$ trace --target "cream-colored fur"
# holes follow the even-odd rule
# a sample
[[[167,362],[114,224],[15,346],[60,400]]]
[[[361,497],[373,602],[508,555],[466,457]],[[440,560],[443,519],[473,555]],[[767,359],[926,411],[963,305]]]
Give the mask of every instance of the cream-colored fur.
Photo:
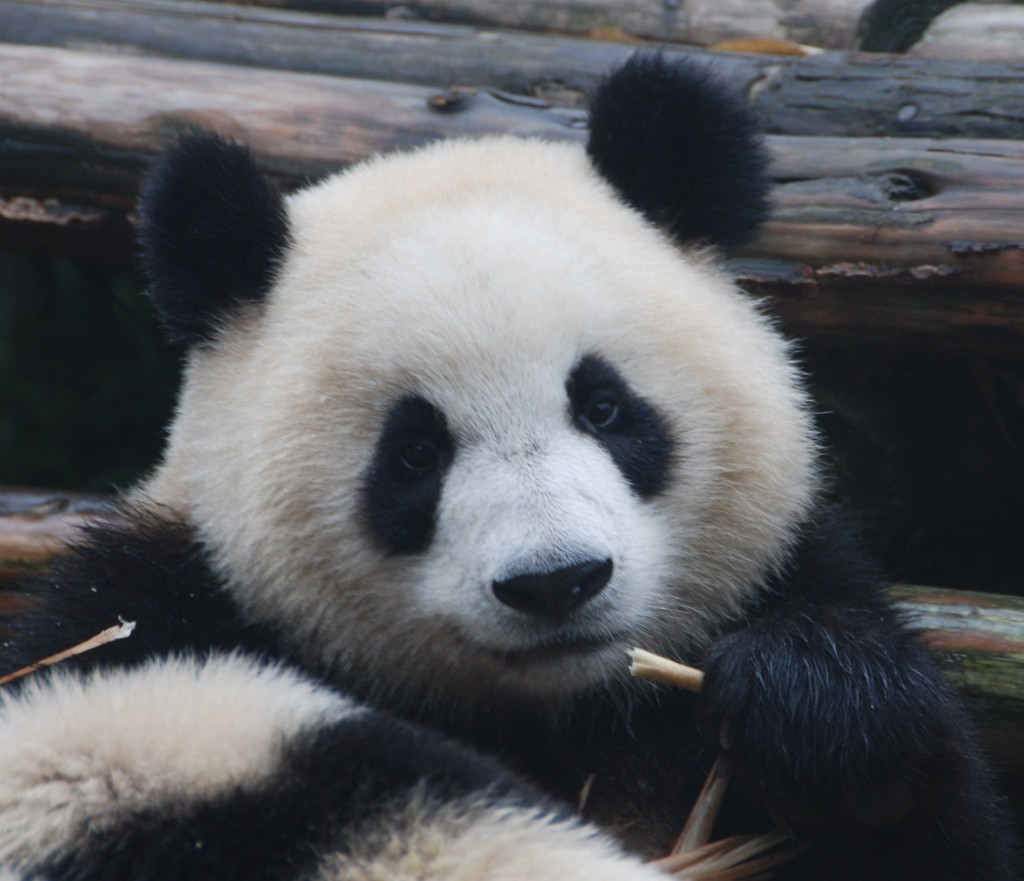
[[[421,881],[434,878],[449,881],[527,881],[531,879],[556,879],[560,881],[657,881],[666,875],[623,854],[607,837],[601,836],[592,828],[573,821],[553,819],[538,808],[531,809],[489,805],[479,800],[438,802],[421,793],[412,798],[403,810],[355,838],[351,853],[326,859],[314,881]]]
[[[29,683],[20,695],[0,698],[0,864],[10,868],[43,864],[70,846],[80,845],[87,833],[112,828],[138,810],[200,802],[235,786],[256,781],[273,771],[286,741],[304,730],[363,711],[357,705],[288,671],[235,656],[219,656],[208,661],[168,660],[151,663],[137,670],[93,674],[85,679],[59,674]]]
[[[297,194],[288,203],[294,240],[270,299],[227,328],[218,344],[193,351],[164,463],[139,493],[178,509],[197,524],[239,600],[255,618],[287,624],[293,643],[309,656],[411,701],[429,693],[461,704],[502,689],[566,693],[622,674],[629,644],[682,654],[699,652],[716,622],[734,616],[783,558],[816,491],[815,449],[805,398],[783,340],[758,309],[713,267],[710,254],[682,251],[617,199],[577,146],[496,138],[450,143],[372,161]],[[419,393],[443,410],[458,447],[439,508],[434,542],[424,555],[388,556],[371,541],[359,517],[360,492],[385,415],[398,397]],[[581,356],[601,356],[666,417],[678,446],[669,489],[650,501],[639,500],[597,443],[574,429],[567,414],[566,378]],[[494,599],[492,580],[576,555],[614,558],[613,580],[570,624],[533,622]],[[607,649],[511,666],[504,655],[563,637],[607,638]]]

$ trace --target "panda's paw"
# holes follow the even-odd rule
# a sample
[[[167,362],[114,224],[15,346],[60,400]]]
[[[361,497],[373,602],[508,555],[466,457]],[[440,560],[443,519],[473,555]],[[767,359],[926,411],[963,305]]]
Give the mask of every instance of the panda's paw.
[[[736,783],[749,791],[781,820],[797,828],[816,828],[836,824],[888,825],[902,821],[914,808],[926,766],[955,751],[959,714],[934,665],[899,626],[883,627],[865,615],[838,615],[826,623],[810,617],[767,618],[718,640],[706,658],[702,713],[708,735],[719,740]]]

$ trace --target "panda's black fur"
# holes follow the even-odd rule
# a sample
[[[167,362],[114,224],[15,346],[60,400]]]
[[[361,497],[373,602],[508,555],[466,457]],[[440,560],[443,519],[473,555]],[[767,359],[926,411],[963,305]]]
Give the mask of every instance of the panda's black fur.
[[[702,240],[723,246],[747,243],[768,213],[767,158],[746,108],[706,71],[691,65],[665,65],[655,56],[636,56],[595,97],[591,109],[588,151],[598,170],[621,192],[628,202],[656,223],[667,228],[682,241]],[[691,109],[685,119],[668,117],[663,108],[682,101]],[[701,173],[679,174],[680,157]]]
[[[255,167],[246,148],[226,142],[208,132],[198,132],[178,142],[163,164],[147,178],[141,195],[139,237],[142,261],[148,276],[148,290],[169,342],[190,345],[211,340],[220,321],[244,301],[260,301],[272,287],[276,265],[289,241],[288,221],[281,195]]]
[[[52,814],[79,809],[46,796],[47,787],[68,782],[43,775],[24,785],[9,765],[0,772],[0,877],[63,879],[268,879],[392,877],[536,877],[539,864],[554,878],[656,878],[572,819],[583,789],[582,816],[645,858],[666,852],[721,745],[728,759],[731,787],[715,835],[783,828],[810,849],[776,874],[791,880],[1013,879],[1016,850],[986,765],[960,703],[883,591],[885,581],[864,555],[841,514],[820,503],[809,509],[787,554],[740,616],[718,624],[699,662],[707,674],[701,695],[636,685],[637,700],[616,689],[586,688],[558,707],[524,689],[457,708],[431,694],[418,702],[369,677],[311,658],[289,634],[290,622],[254,617],[233,593],[196,524],[142,499],[124,503],[113,523],[92,527],[71,553],[23,587],[27,607],[3,627],[2,667],[12,671],[88,638],[120,618],[139,622],[134,635],[64,662],[62,677],[120,675],[146,677],[160,664],[183,666],[186,681],[207,663],[279,664],[311,682],[321,704],[294,730],[285,720],[270,756],[208,794],[175,793],[121,806],[110,795],[95,819],[59,821],[51,832],[38,832]],[[647,55],[614,75],[596,97],[589,156],[626,202],[681,240],[733,244],[749,238],[767,206],[766,160],[747,112],[701,71]],[[293,234],[285,207],[242,148],[200,134],[178,145],[150,178],[142,202],[142,246],[154,299],[171,339],[202,349],[271,291]],[[386,558],[420,554],[432,544],[443,479],[459,451],[443,413],[430,401],[406,395],[387,411],[357,507],[364,527]],[[668,418],[599,355],[587,355],[566,376],[567,418],[605,451],[639,500],[656,502],[689,456],[686,437],[674,438]],[[508,605],[561,620],[575,607],[564,590],[514,572],[501,584],[519,593]],[[12,686],[0,718],[47,704],[48,693],[39,675]],[[615,389],[616,431],[602,432],[601,391]],[[414,484],[393,463],[405,454],[433,470]],[[605,560],[569,560],[561,572],[581,567],[606,581]],[[375,709],[330,704],[337,689]],[[436,840],[466,863],[453,870],[436,850]],[[531,610],[535,589],[549,605]],[[418,845],[423,828],[437,837]]]

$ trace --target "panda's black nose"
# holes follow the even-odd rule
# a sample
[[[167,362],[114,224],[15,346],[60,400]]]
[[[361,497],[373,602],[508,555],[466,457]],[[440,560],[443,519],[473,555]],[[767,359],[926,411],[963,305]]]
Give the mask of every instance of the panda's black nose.
[[[552,618],[564,617],[599,593],[609,582],[613,569],[613,563],[611,559],[589,561],[547,573],[521,575],[493,583],[493,591],[501,602],[519,611]]]

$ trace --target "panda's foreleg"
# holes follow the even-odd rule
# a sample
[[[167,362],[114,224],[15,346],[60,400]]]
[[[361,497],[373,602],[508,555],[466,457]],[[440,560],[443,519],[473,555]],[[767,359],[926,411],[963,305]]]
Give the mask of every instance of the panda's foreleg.
[[[571,819],[487,759],[427,732],[364,708],[285,669],[261,664],[236,655],[202,661],[172,660],[80,678],[64,675],[38,679],[0,704],[0,878],[46,878],[55,881],[156,881],[341,879],[617,879],[651,881],[658,873],[619,853],[606,839]]]
[[[800,838],[814,842],[806,862],[831,879],[1008,879],[1015,877],[1013,840],[966,713],[930,656],[885,597],[871,569],[856,562],[853,549],[841,532],[819,526],[806,537],[787,583],[751,623],[720,638],[707,656],[702,699],[709,736],[721,738],[737,788],[747,792]]]

